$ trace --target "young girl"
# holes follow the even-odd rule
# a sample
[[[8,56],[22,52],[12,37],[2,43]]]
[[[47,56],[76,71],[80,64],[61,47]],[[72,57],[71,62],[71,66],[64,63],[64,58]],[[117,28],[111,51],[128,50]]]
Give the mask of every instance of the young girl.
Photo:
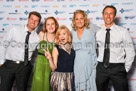
[[[40,41],[38,53],[38,55],[35,66],[33,79],[32,84],[32,91],[50,91],[49,80],[50,73],[51,71],[48,59],[46,58],[44,54],[44,50],[48,48],[51,53],[52,51],[56,41],[55,40],[56,30],[57,30],[59,26],[57,20],[53,17],[49,17],[45,20],[44,24],[43,29],[44,30],[39,33]]]
[[[56,41],[57,45],[54,48],[52,53],[52,57],[48,49],[47,50],[45,53],[45,55],[49,60],[50,67],[53,72],[51,74],[51,78],[50,83],[51,87],[51,91],[73,91],[73,83],[74,85],[73,78],[73,68],[74,64],[75,52],[71,47],[71,34],[69,30],[66,26],[63,25],[57,30],[56,35]]]

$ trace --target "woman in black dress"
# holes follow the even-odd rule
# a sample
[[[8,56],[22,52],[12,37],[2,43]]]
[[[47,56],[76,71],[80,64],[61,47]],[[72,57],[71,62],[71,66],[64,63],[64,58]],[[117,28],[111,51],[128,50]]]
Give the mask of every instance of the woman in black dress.
[[[57,44],[54,48],[52,53],[52,57],[48,50],[48,48],[46,52],[45,51],[45,56],[49,59],[50,67],[52,70],[50,83],[51,87],[51,91],[73,91],[74,86],[73,75],[73,70],[74,64],[75,52],[71,47],[71,34],[69,30],[66,26],[63,25],[57,30],[56,35],[56,40]]]

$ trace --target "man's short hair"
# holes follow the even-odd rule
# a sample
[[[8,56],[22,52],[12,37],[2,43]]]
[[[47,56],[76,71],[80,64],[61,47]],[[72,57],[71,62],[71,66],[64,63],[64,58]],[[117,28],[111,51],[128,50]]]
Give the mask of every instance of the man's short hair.
[[[40,18],[39,21],[40,23],[41,21],[41,17],[40,13],[36,11],[31,11],[33,12],[30,12],[28,17],[29,19],[31,15],[35,15]]]
[[[103,15],[106,8],[110,8],[114,9],[115,13],[115,17],[116,16],[117,10],[114,6],[110,5],[108,5],[103,9],[103,13],[102,11]]]

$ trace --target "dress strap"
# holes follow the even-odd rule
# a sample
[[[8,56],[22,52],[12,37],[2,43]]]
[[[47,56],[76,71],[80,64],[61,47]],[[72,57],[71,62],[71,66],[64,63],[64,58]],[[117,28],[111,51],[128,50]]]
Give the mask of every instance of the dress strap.
[[[58,52],[60,52],[60,45],[59,47],[56,43],[55,47],[57,48]]]
[[[45,33],[44,32],[43,39],[44,40]]]
[[[59,49],[59,46],[57,45],[54,46],[58,49]]]

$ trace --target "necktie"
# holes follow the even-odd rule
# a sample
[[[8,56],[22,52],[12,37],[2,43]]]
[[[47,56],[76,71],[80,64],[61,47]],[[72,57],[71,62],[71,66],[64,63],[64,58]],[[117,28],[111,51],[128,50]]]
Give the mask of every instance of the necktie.
[[[103,60],[103,64],[105,68],[108,68],[109,64],[110,52],[109,43],[110,45],[110,29],[105,29],[107,30],[106,35],[105,42],[104,55]]]
[[[28,31],[26,36],[25,43],[25,50],[24,54],[25,52],[24,57],[24,65],[27,65],[28,64],[28,60],[29,54],[28,56],[29,52],[28,54],[29,44],[28,43],[29,39],[29,35],[32,33]]]

